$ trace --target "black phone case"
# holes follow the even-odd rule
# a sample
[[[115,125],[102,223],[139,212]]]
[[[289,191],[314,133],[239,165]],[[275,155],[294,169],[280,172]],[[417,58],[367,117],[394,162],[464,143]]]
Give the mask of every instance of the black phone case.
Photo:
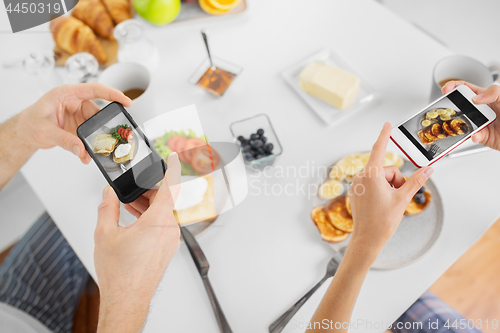
[[[82,133],[82,128],[91,120],[112,105],[118,105],[121,111],[126,117],[134,127],[134,129],[140,133],[152,152],[152,154],[156,154],[160,159],[160,163],[162,163],[163,169],[163,174],[165,173],[167,168],[166,164],[156,151],[149,141],[145,135],[140,129],[131,116],[121,104],[117,102],[111,102],[98,112],[94,115],[88,119],[77,128],[77,135],[83,143],[87,151],[107,181],[109,185],[113,188],[118,197],[121,202],[125,204],[133,202],[143,194],[149,190],[149,188],[143,188],[136,185],[136,190],[126,196],[122,195],[122,191],[115,186],[114,182],[110,178],[105,170],[95,157],[95,154],[92,149],[87,143]],[[163,177],[158,179],[155,183],[162,181]]]

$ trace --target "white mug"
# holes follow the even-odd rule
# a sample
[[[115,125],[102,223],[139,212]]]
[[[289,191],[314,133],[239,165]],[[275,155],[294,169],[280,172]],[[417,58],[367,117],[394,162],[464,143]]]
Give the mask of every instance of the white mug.
[[[473,58],[461,55],[453,55],[441,59],[435,66],[433,72],[432,84],[430,102],[435,100],[442,96],[441,86],[439,84],[441,81],[452,78],[466,81],[481,87],[487,87],[493,84],[498,79],[500,72],[495,66],[488,67],[479,61]]]
[[[145,116],[144,113],[151,109],[153,104],[152,95],[148,89],[151,81],[151,76],[149,70],[145,67],[139,64],[130,62],[124,62],[120,63],[117,63],[105,69],[101,74],[98,80],[98,82],[104,85],[115,88],[123,92],[129,89],[140,89],[145,90],[143,94],[133,100],[131,106],[126,108],[136,120],[140,120]]]

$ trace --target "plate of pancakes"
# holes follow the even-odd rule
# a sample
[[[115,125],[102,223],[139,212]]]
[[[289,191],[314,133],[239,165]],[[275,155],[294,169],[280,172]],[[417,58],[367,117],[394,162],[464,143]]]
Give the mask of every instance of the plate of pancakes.
[[[442,229],[444,213],[441,197],[434,183],[429,179],[426,183],[412,199],[398,228],[392,237],[386,244],[372,266],[372,269],[394,269],[408,265],[422,257],[433,245],[437,240]],[[370,156],[370,152],[349,154],[328,167],[326,177],[318,181],[318,192],[312,201],[311,219],[319,231],[319,239],[328,242],[333,250],[343,254],[355,227],[352,217],[349,200],[347,194],[355,174],[363,170]],[[417,170],[411,163],[407,163],[402,157],[395,153],[387,152],[383,164],[387,166],[394,165],[399,168],[404,176],[408,177]]]

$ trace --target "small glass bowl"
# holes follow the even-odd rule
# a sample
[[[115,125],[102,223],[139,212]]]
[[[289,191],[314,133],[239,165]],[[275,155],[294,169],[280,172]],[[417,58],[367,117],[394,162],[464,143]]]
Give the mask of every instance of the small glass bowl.
[[[259,129],[264,129],[264,135],[267,139],[267,143],[272,143],[274,147],[271,155],[266,156],[256,160],[248,161],[244,158],[245,164],[252,169],[264,169],[265,167],[273,165],[277,157],[282,154],[283,150],[278,138],[269,118],[266,114],[259,114],[252,117],[234,122],[230,125],[231,132],[236,143],[241,147],[241,143],[238,139],[239,136],[243,136],[244,138],[249,139],[250,135],[254,133]]]
[[[200,79],[210,67],[210,62],[208,58],[204,59],[202,63],[196,69],[189,79],[189,83],[193,85],[198,86],[202,88],[216,96],[220,97],[224,95],[224,94],[234,82],[241,73],[243,71],[243,67],[239,66],[217,57],[212,56],[213,64],[215,67],[226,71],[234,74],[234,77],[226,89],[225,89],[219,93],[198,84]]]

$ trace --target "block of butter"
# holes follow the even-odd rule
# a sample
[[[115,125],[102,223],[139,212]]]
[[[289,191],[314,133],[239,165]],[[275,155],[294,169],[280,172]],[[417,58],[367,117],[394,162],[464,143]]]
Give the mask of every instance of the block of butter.
[[[348,72],[336,67],[320,62],[314,62],[305,67],[300,74],[300,84],[302,89],[308,93],[321,99],[329,103],[339,109],[345,109],[352,105],[358,93],[360,85],[359,78]]]

